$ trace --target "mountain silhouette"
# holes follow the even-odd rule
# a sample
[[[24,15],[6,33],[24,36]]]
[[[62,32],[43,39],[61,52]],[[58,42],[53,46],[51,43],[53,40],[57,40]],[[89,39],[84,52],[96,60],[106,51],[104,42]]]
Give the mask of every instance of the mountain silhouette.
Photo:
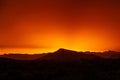
[[[86,54],[83,52],[78,52],[74,51],[61,48],[61,49],[58,50],[52,53],[49,53],[44,56],[38,59],[43,60],[58,60],[67,61],[71,61],[74,60],[72,61],[77,60],[87,60],[100,59],[100,57],[93,54]]]
[[[61,48],[56,51],[51,53],[35,54],[31,55],[27,54],[19,54],[21,53],[17,54],[9,53],[8,54],[0,55],[0,58],[6,58],[18,60],[37,60],[35,59],[44,60],[54,60],[52,59],[61,60],[80,60],[85,59],[86,60],[97,59],[101,58],[108,59],[119,59],[120,57],[120,52],[112,51],[98,52],[88,52],[90,51],[82,52],[78,52],[73,50],[63,49],[65,48]]]
[[[107,51],[103,52],[95,52],[91,53],[97,56],[100,56],[101,58],[108,59],[119,59],[120,57],[120,52],[112,51]]]
[[[0,80],[20,80],[18,79],[25,80],[120,80],[120,59],[106,59],[100,58],[100,57],[95,55],[91,52],[78,52],[70,50],[64,49],[60,49],[52,53],[48,53],[44,55],[43,55],[37,59],[33,60],[15,60],[10,58],[6,58],[0,57]],[[112,54],[116,52],[110,52]],[[106,53],[108,53],[107,51]]]
[[[10,54],[12,53],[8,54],[0,55],[0,58],[6,58],[18,60],[34,60],[41,57],[45,55],[46,54],[35,54],[31,55],[27,54],[19,54],[21,53],[17,54],[12,54],[14,53]]]

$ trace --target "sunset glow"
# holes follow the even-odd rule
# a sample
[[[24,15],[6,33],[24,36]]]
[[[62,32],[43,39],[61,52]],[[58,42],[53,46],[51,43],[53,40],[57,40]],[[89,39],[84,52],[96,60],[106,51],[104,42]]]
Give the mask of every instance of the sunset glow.
[[[76,1],[68,0],[37,0],[1,0],[0,11],[0,53],[40,53],[51,52],[55,51],[60,48],[62,48],[79,51],[102,51],[111,50],[120,51],[120,42],[119,44],[120,38],[120,23],[119,25],[120,17],[120,10],[119,12],[120,7],[117,1],[117,0],[112,1],[102,0],[74,0]]]

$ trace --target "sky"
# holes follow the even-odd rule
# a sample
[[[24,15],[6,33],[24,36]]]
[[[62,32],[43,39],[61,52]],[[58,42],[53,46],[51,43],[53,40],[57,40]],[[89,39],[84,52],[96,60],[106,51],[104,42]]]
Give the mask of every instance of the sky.
[[[102,51],[109,50],[120,51],[120,42],[119,44],[120,38],[120,1],[118,0],[0,0],[0,53],[20,52],[21,53],[38,53],[54,51],[60,48],[64,48],[79,51]]]

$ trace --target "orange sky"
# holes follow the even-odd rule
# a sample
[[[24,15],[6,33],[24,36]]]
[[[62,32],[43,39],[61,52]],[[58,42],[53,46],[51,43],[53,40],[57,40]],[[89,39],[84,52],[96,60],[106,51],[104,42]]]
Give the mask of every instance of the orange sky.
[[[55,51],[56,49],[63,48],[75,50],[80,51],[96,51],[113,50],[120,51],[120,4],[119,6],[120,1],[118,0],[0,0],[0,53],[16,52],[29,53],[36,53]]]

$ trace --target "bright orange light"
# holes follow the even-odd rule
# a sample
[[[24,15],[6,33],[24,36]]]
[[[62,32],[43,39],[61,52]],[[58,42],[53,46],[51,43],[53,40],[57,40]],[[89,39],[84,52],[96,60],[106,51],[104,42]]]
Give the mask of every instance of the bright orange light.
[[[110,2],[109,3],[103,0],[104,1],[89,1],[89,2],[82,0],[72,1],[72,2],[68,0],[54,0],[56,1],[47,0],[47,4],[45,0],[38,0],[36,1],[32,0],[28,0],[28,2],[24,2],[24,0],[21,1],[17,0],[12,1],[8,0],[3,1],[3,2],[1,6],[0,23],[0,54],[3,53],[38,53],[51,52],[55,51],[60,48],[62,48],[79,51],[99,51],[112,50],[116,50],[120,51],[120,42],[119,44],[120,38],[120,26],[119,22],[120,17],[119,10],[119,6],[118,2],[114,1],[114,0]]]
[[[34,49],[33,47],[33,49],[27,48],[2,48],[4,49],[0,49],[0,53],[3,54],[12,54],[10,53],[15,54],[17,53],[22,54],[40,54],[44,53],[53,52],[58,49],[42,49],[38,48]]]
[[[96,52],[101,51],[99,52],[104,51],[111,49],[111,50],[115,48],[113,47],[116,45],[111,44],[111,42],[112,40],[109,41],[110,38],[106,35],[100,31],[96,29],[94,30],[90,29],[86,29],[86,28],[82,30],[80,31],[82,32],[77,32],[73,35],[65,34],[64,31],[59,30],[55,29],[53,29],[53,31],[49,33],[44,34],[40,35],[41,34],[35,34],[31,35],[32,33],[27,34],[27,37],[24,38],[24,45],[33,45],[37,47],[38,48],[9,48],[1,49],[0,51],[1,51],[0,53],[27,53],[31,54],[38,53],[42,53],[53,52],[59,49],[59,48],[63,48],[77,51],[94,51]]]
[[[52,31],[48,31],[48,33],[46,32],[43,34],[33,34],[29,32],[27,33],[26,31],[26,35],[23,36],[26,36],[22,39],[24,40],[22,44],[27,45],[37,46],[35,47],[37,48],[10,48],[0,49],[1,52],[0,53],[27,53],[31,54],[38,53],[42,53],[53,52],[60,48],[62,48],[78,51],[93,51],[97,52],[99,51],[114,50],[114,49],[116,45],[111,43],[113,42],[111,41],[114,41],[109,39],[111,39],[108,35],[108,33],[106,36],[105,32],[100,31],[96,29],[92,30],[93,29],[88,29],[84,28],[80,31],[78,31],[74,32],[71,36],[68,32],[68,34],[63,31],[61,30],[63,29],[53,29]]]

